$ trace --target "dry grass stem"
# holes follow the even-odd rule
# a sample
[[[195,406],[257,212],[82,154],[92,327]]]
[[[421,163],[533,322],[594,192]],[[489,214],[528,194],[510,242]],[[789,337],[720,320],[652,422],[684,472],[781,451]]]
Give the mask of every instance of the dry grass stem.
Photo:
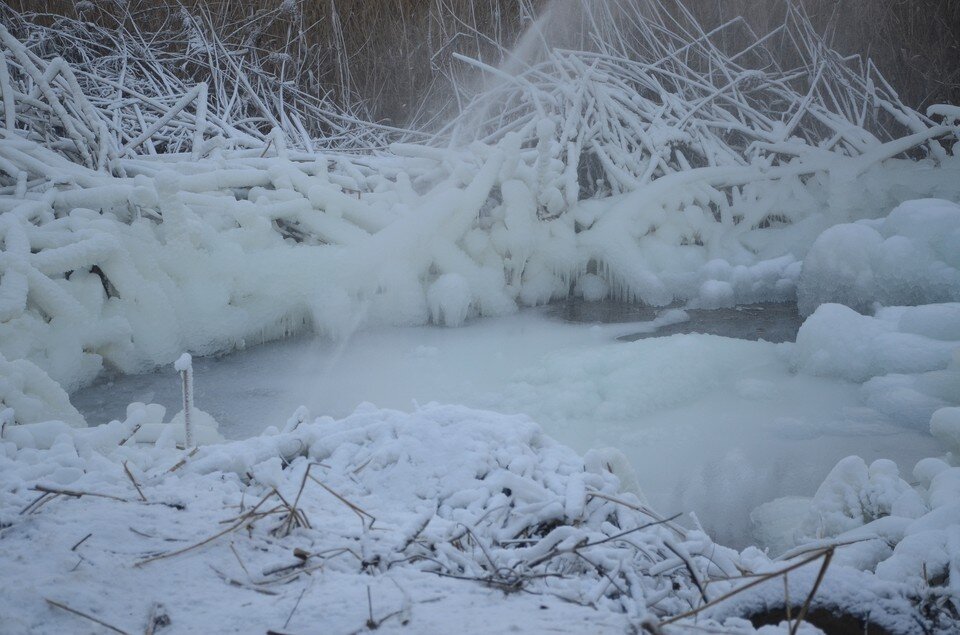
[[[140,498],[144,502],[148,501],[139,485],[133,475],[129,469],[126,461],[124,461],[122,465],[125,473],[135,488]]]
[[[81,545],[94,534],[90,533],[89,533],[81,539],[71,547],[70,551],[76,551],[79,546]]]
[[[98,624],[111,631],[124,635],[130,635],[128,632],[114,626],[98,618],[72,608],[60,602],[48,598],[44,598],[47,603],[51,605]]]

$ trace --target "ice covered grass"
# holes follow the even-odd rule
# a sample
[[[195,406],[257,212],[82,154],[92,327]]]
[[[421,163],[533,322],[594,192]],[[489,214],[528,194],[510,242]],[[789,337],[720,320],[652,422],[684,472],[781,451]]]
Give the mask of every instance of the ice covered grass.
[[[67,163],[35,143],[7,134],[0,153],[44,179],[66,178],[77,184],[19,197],[15,191],[1,201],[5,208],[0,227],[5,247],[0,282],[0,353],[8,360],[28,360],[69,391],[92,381],[104,366],[132,374],[174,361],[185,349],[201,356],[305,331],[341,339],[363,325],[459,324],[468,317],[500,315],[574,293],[642,300],[655,305],[686,298],[706,307],[792,299],[801,273],[801,256],[831,218],[809,200],[809,218],[787,226],[747,229],[742,223],[725,230],[709,218],[667,214],[662,206],[687,190],[656,187],[662,204],[637,206],[636,194],[581,202],[574,212],[549,221],[539,218],[531,187],[519,178],[530,166],[514,165],[521,175],[507,175],[509,150],[495,147],[474,179],[465,185],[446,181],[424,190],[406,175],[417,159],[395,157],[366,162],[339,156],[301,160],[237,156],[195,163],[140,159],[126,163],[132,175],[122,180]],[[890,163],[863,176],[878,196],[895,197],[919,187],[949,189],[947,161],[939,170],[927,171],[912,163]],[[925,254],[942,279],[930,301],[951,293],[952,260],[938,260],[922,235],[903,243]],[[805,288],[827,288],[841,279],[828,271],[818,276],[813,259]],[[959,219],[950,204],[942,202],[944,231],[955,231]],[[688,237],[710,225],[717,242],[698,244]]]

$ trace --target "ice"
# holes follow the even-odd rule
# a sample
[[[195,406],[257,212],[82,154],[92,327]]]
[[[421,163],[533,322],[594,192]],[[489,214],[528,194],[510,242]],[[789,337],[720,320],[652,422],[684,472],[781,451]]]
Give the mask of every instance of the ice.
[[[931,479],[928,496],[930,506],[934,509],[951,504],[956,502],[960,496],[960,467],[951,467],[951,468],[940,472]]]
[[[736,296],[733,287],[727,282],[716,280],[708,280],[701,285],[699,292],[699,298],[702,308],[713,309],[731,306],[735,303]]]
[[[863,382],[871,378],[891,374],[915,374],[946,369],[951,363],[957,340],[943,341],[899,330],[899,323],[889,318],[902,312],[890,312],[873,317],[862,315],[849,307],[839,304],[823,304],[801,325],[793,355],[795,367],[805,373],[836,377],[855,382]],[[944,313],[949,316],[949,305]]]
[[[434,323],[452,327],[461,326],[467,317],[473,297],[468,283],[463,277],[457,274],[451,273],[440,277],[431,285],[427,292],[427,300],[430,306],[431,318]]]
[[[875,274],[873,270],[874,254],[883,242],[883,236],[871,226],[850,224],[832,227],[818,237],[805,258],[797,291],[799,310],[804,315],[812,314],[822,303],[841,302],[858,311],[864,312],[877,300]]]
[[[960,407],[949,407],[937,410],[933,415],[930,421],[930,431],[944,446],[952,455],[955,461],[960,460]]]
[[[61,421],[74,426],[80,426],[85,424],[83,417],[70,402],[67,393],[43,371],[28,360],[19,359],[8,362],[0,353],[0,402],[5,406],[4,411],[10,410],[10,423],[29,423],[53,420]]]
[[[377,587],[403,621],[413,616],[411,597],[463,607],[473,596],[451,585],[478,582],[531,596],[512,599],[527,627],[544,606],[592,628],[655,630],[653,616],[676,615],[818,549],[837,549],[819,606],[890,624],[951,628],[955,612],[936,619],[923,610],[936,597],[956,607],[960,432],[960,220],[956,108],[934,107],[927,118],[903,105],[869,63],[862,73],[827,47],[792,7],[785,28],[801,66],[786,77],[758,45],[759,68],[744,68],[706,36],[679,50],[664,27],[637,11],[628,33],[580,3],[594,22],[588,50],[538,47],[536,29],[524,38],[525,57],[508,72],[455,53],[454,59],[497,77],[493,88],[474,97],[458,87],[459,115],[427,136],[370,126],[338,110],[324,155],[284,98],[241,121],[229,121],[248,96],[235,91],[224,113],[220,79],[147,96],[43,52],[0,26],[0,75],[6,127],[0,134],[0,533],[16,557],[4,558],[4,573],[53,593],[76,593],[95,614],[120,605],[123,620],[147,611],[148,593],[129,601],[129,589],[158,589],[177,606],[176,629],[210,630],[204,607],[252,603],[275,623],[283,601],[236,598],[260,587],[256,576],[310,566],[322,605],[303,606],[303,624],[334,623],[347,633],[374,621],[373,593],[358,598],[356,588],[388,579],[399,594]],[[756,629],[738,618],[808,594],[819,581],[815,561],[703,614],[703,626],[748,633]],[[649,320],[627,325],[559,325],[520,310],[570,298],[644,304]],[[807,319],[790,345],[795,323],[769,338],[763,321],[737,320],[748,341],[701,332],[701,312],[795,303]],[[29,584],[4,595],[4,618],[24,633],[58,621]],[[68,398],[107,372],[120,377],[103,399],[123,415],[87,409],[89,428]],[[293,335],[302,337],[222,363],[209,358]],[[128,377],[162,367],[167,387]],[[254,523],[243,516],[257,498],[273,507]],[[73,534],[83,530],[97,558],[86,561]],[[240,518],[226,553],[224,517]],[[490,594],[464,611],[489,616]],[[204,386],[194,406],[193,355]],[[754,540],[783,554],[778,562],[748,544]],[[912,484],[886,455],[915,468]],[[889,121],[865,128],[870,107]],[[219,628],[246,628],[230,613]],[[666,521],[647,503],[680,516]],[[797,630],[785,622],[759,632]],[[113,573],[106,584],[89,567]]]
[[[843,303],[860,312],[866,312],[876,303],[883,305],[910,305],[955,302],[960,298],[960,213],[960,205],[946,200],[927,199],[904,202],[883,219],[834,226],[819,236],[806,255],[797,291],[801,314],[809,315],[822,303]]]
[[[940,458],[930,457],[917,462],[913,470],[913,476],[921,487],[928,488],[934,476],[950,467],[950,465]]]
[[[888,460],[879,460],[868,466],[860,457],[850,456],[838,463],[826,478],[810,503],[805,517],[799,527],[799,537],[800,541],[835,537],[867,524],[877,519],[894,514],[901,517],[915,518],[923,515],[927,510],[919,496],[899,475],[896,465]]]
[[[595,274],[585,274],[578,279],[575,292],[586,301],[591,302],[595,302],[600,301],[607,297],[609,290],[609,286],[605,280]]]
[[[28,359],[71,393],[107,368],[135,374],[174,362],[184,351],[203,356],[307,331],[342,339],[357,329],[387,325],[460,324],[473,317],[502,315],[562,298],[639,300],[655,307],[690,301],[691,308],[727,307],[740,303],[794,301],[803,263],[807,288],[820,279],[863,297],[857,306],[899,298],[904,290],[928,290],[906,302],[950,299],[956,287],[951,203],[928,200],[906,204],[886,218],[826,229],[845,214],[828,217],[817,211],[829,184],[816,178],[803,183],[766,181],[745,185],[737,197],[713,196],[708,204],[684,195],[732,174],[728,169],[674,174],[631,193],[559,204],[551,184],[539,192],[538,170],[555,168],[539,151],[527,156],[518,137],[505,137],[498,145],[474,146],[475,156],[447,154],[435,178],[414,188],[417,174],[392,177],[402,156],[377,158],[361,165],[342,157],[325,161],[237,154],[193,162],[137,161],[127,178],[68,168],[78,186],[50,196],[12,201],[0,226],[5,248],[0,298],[0,350],[7,359]],[[861,175],[870,185],[870,204],[855,215],[877,217],[917,190],[941,190],[955,159],[948,156],[919,176],[923,166],[893,162],[868,168]],[[781,186],[806,191],[796,202],[795,227],[734,220],[758,215]],[[952,338],[951,314],[917,316],[903,329]],[[65,162],[34,142],[18,138],[5,141],[21,160]],[[858,279],[879,281],[898,265],[882,254],[911,261],[910,278],[864,290]],[[871,232],[884,239],[875,249],[857,237]],[[718,216],[708,210],[721,202],[725,209]],[[910,229],[917,225],[934,226],[937,231]],[[826,228],[816,247],[809,245]]]
[[[192,357],[188,354],[184,352],[174,363],[174,369],[179,372],[185,372],[190,369],[192,369]]]

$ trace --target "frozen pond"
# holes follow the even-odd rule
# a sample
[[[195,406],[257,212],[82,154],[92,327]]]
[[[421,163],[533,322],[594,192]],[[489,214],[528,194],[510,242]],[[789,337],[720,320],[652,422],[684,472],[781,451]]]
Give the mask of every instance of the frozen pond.
[[[271,424],[281,427],[297,406],[306,405],[313,415],[345,416],[362,402],[406,411],[433,400],[508,412],[523,412],[540,423],[550,435],[580,451],[608,445],[622,450],[632,462],[645,495],[665,513],[694,510],[717,539],[738,546],[750,541],[749,511],[760,503],[783,495],[810,495],[837,459],[857,453],[867,460],[892,457],[909,470],[917,459],[939,453],[935,441],[924,432],[899,427],[861,404],[859,385],[791,373],[787,359],[789,345],[774,342],[793,340],[800,321],[790,305],[768,305],[716,311],[667,312],[612,304],[564,303],[503,318],[479,320],[457,329],[426,327],[362,331],[340,345],[308,338],[294,338],[195,362],[196,404],[220,421],[222,434],[232,439],[255,435]],[[122,417],[128,401],[157,402],[168,407],[168,417],[179,409],[179,382],[171,367],[155,373],[105,380],[71,397],[91,424]]]

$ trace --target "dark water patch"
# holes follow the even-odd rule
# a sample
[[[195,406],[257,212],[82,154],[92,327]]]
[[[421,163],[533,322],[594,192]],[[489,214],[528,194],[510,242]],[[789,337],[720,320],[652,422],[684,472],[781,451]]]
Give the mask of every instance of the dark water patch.
[[[705,310],[701,309],[686,310],[690,317],[689,321],[665,326],[652,333],[638,333],[617,338],[622,341],[634,341],[640,339],[678,334],[700,333],[754,341],[762,340],[775,343],[795,341],[797,333],[804,320],[797,311],[796,304],[786,304],[764,303],[730,308]]]
[[[552,318],[574,323],[622,323],[654,320],[666,308],[624,303],[611,300],[591,302],[578,298],[571,298],[566,300],[548,305],[545,310],[546,315]]]
[[[694,333],[707,334],[754,341],[761,340],[777,343],[794,341],[803,320],[794,303],[760,303],[719,309],[684,309],[690,320],[662,326],[651,332],[641,332],[625,335],[617,339],[628,342],[646,338]],[[588,302],[575,298],[549,306],[546,314],[556,319],[577,323],[620,323],[652,321],[666,309],[639,305],[619,303],[614,301]]]
[[[861,635],[865,633],[872,635],[893,635],[890,631],[869,620],[869,612],[865,615],[857,615],[839,610],[834,611],[824,608],[813,608],[804,616],[804,621],[831,635]],[[763,626],[780,624],[790,616],[796,619],[803,607],[794,605],[789,611],[784,607],[777,607],[748,617],[754,627],[759,629]]]

